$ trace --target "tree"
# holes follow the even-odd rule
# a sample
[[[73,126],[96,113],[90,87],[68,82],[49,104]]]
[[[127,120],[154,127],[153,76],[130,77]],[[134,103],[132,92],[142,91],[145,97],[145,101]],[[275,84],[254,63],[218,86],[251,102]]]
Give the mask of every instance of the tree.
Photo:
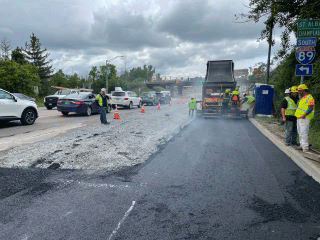
[[[265,81],[267,73],[267,65],[265,63],[261,62],[257,64],[255,64],[257,65],[249,70],[251,70],[251,74],[248,77],[250,84],[261,83],[265,83]]]
[[[80,78],[77,73],[74,73],[74,74],[68,77],[67,87],[74,88],[78,88],[80,83]]]
[[[34,33],[30,36],[30,42],[25,44],[25,48],[24,50],[26,55],[26,59],[33,65],[37,68],[38,72],[41,82],[41,93],[42,95],[46,95],[48,93],[49,89],[49,78],[51,77],[52,71],[53,73],[52,67],[50,64],[51,60],[48,60],[49,54],[47,53],[47,49],[43,49],[41,48],[41,44],[39,38],[36,37]]]
[[[10,45],[10,41],[5,39],[3,39],[3,41],[2,39],[0,43],[1,55],[1,59],[2,59],[6,61],[10,60],[9,57],[9,53],[11,48]]]
[[[29,64],[19,64],[13,61],[8,61],[0,60],[0,87],[7,90],[11,92],[18,92],[33,96],[35,95],[34,91],[34,87],[39,85],[40,81],[39,77],[37,73],[37,69],[33,66]]]
[[[282,33],[281,40],[281,45],[282,47],[279,51],[277,57],[281,58],[289,53],[290,45],[290,33],[296,33],[297,29],[297,21],[300,19],[315,18],[319,18],[320,6],[320,0],[250,0],[249,6],[250,10],[247,14],[241,14],[236,18],[244,18],[250,21],[258,22],[262,19],[264,19],[265,28],[262,31],[260,37],[261,40],[266,39],[273,44],[272,35],[273,28],[277,26],[284,29]]]
[[[25,59],[25,54],[24,56],[22,48],[17,47],[16,49],[11,52],[11,60],[16,62],[17,63],[21,64],[25,64],[29,62]]]
[[[68,82],[67,78],[62,69],[59,69],[58,72],[57,72],[53,74],[50,82],[52,86],[62,86],[66,87],[67,85],[67,80]]]

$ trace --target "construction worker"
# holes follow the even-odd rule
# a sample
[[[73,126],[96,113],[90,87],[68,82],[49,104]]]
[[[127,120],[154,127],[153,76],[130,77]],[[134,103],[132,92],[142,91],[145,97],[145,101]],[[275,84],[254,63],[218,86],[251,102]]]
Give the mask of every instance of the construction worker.
[[[197,108],[197,103],[195,99],[193,98],[192,97],[188,104],[189,110],[189,117],[190,115],[193,116],[194,112]]]
[[[245,93],[242,102],[247,104],[248,106],[248,115],[249,117],[253,117],[254,113],[255,99],[255,98],[248,93]]]
[[[106,94],[106,89],[104,88],[102,88],[100,92],[96,97],[96,99],[100,107],[100,120],[102,124],[110,124],[110,122],[107,122],[106,114],[106,110],[108,106],[108,96]]]
[[[298,87],[300,98],[297,109],[296,110],[295,115],[297,118],[297,128],[299,136],[300,144],[299,150],[300,149],[304,150],[302,151],[304,152],[308,152],[309,150],[309,144],[308,137],[310,122],[313,119],[315,110],[315,103],[314,99],[310,93],[309,95],[309,91],[308,88],[306,84],[300,84]]]
[[[239,89],[238,85],[232,93],[231,96],[232,106],[234,109],[234,110],[237,114],[240,113],[239,108],[240,99],[239,96],[240,94],[238,90],[239,90]]]
[[[293,145],[297,145],[297,119],[295,115],[295,112],[297,108],[298,98],[298,89],[295,85],[289,89],[286,89],[285,92],[286,95],[282,102],[280,106],[281,109],[282,121],[285,125],[285,144],[288,146]]]
[[[223,95],[222,109],[222,113],[226,113],[229,106],[230,101],[230,97],[231,91],[230,89],[226,89],[224,94]]]

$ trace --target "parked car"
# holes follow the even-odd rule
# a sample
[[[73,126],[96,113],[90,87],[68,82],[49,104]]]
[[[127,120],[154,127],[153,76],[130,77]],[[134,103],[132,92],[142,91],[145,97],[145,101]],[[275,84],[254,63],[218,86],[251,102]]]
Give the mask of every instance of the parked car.
[[[21,99],[17,97],[9,92],[2,89],[0,89],[0,120],[3,121],[7,122],[15,120],[20,120],[23,125],[30,125],[34,123],[38,116],[38,112],[36,103],[32,101],[28,100]]]
[[[47,96],[44,99],[44,104],[48,110],[50,110],[58,105],[57,104],[57,103],[59,99],[71,94],[80,92],[74,89],[59,89],[55,94]]]
[[[107,113],[111,112],[114,105],[113,103],[111,94],[107,94],[108,98],[108,106]]]
[[[142,101],[140,97],[138,97],[136,93],[131,91],[123,91],[122,88],[118,87],[116,87],[115,91],[111,92],[113,93],[111,94],[113,107],[117,106],[120,107],[125,107],[129,109],[131,109],[135,106],[137,106],[139,108],[141,107],[142,103]]]
[[[34,98],[30,96],[25,95],[21,93],[14,93],[12,94],[19,98],[23,100],[25,100],[34,101],[35,103],[35,98]]]
[[[167,104],[171,102],[171,92],[169,91],[161,91],[161,94],[162,92],[165,96],[165,101]]]
[[[57,105],[57,110],[61,112],[62,114],[66,116],[71,112],[88,116],[99,112],[99,106],[96,100],[96,95],[90,92],[79,92],[77,93],[73,93],[59,99]]]
[[[167,104],[167,99],[164,93],[158,92],[156,94],[158,98],[160,103],[163,104]]]
[[[156,94],[154,93],[156,92],[143,92],[141,97],[142,101],[142,104],[150,105],[154,105],[158,104],[159,100]]]

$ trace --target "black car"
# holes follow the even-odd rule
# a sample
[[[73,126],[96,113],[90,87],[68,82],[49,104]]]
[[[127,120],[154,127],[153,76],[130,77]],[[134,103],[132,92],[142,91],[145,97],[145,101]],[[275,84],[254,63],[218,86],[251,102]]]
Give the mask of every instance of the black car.
[[[96,95],[90,92],[80,92],[78,93],[74,93],[66,96],[59,99],[57,103],[57,110],[61,112],[64,116],[69,114],[69,112],[74,112],[78,114],[82,114],[88,116],[99,112],[99,106],[96,100]]]

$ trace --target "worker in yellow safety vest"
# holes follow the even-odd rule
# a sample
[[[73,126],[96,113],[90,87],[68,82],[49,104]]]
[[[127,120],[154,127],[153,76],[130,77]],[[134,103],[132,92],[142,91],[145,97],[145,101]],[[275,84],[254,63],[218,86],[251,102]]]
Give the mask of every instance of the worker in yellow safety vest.
[[[252,117],[254,116],[255,102],[255,97],[253,97],[253,96],[249,94],[251,93],[246,93],[245,92],[244,97],[242,101],[243,103],[247,103],[248,107],[248,117]]]
[[[282,121],[285,125],[285,144],[288,146],[293,145],[297,145],[297,119],[295,115],[295,112],[297,108],[298,98],[298,89],[295,85],[289,89],[286,89],[285,94],[287,94],[283,100],[280,106],[281,109]]]
[[[106,117],[106,113],[108,106],[108,98],[109,98],[106,93],[106,89],[104,88],[102,88],[100,92],[96,97],[96,101],[98,102],[100,109],[100,120],[102,124],[110,124],[110,122],[108,122]]]
[[[188,104],[189,110],[189,117],[190,115],[193,116],[194,114],[194,112],[197,108],[197,103],[195,99],[193,98],[192,97]]]
[[[295,112],[295,116],[297,117],[297,128],[299,136],[300,142],[300,147],[298,147],[304,151],[304,152],[308,152],[309,150],[309,144],[308,137],[310,122],[313,119],[314,115],[315,107],[315,103],[314,99],[310,93],[306,84],[301,84],[298,86],[299,96],[300,94],[300,99],[298,103],[298,106]]]
[[[226,89],[224,94],[223,95],[222,109],[222,113],[226,113],[227,112],[229,108],[230,98],[231,91],[230,89]]]

